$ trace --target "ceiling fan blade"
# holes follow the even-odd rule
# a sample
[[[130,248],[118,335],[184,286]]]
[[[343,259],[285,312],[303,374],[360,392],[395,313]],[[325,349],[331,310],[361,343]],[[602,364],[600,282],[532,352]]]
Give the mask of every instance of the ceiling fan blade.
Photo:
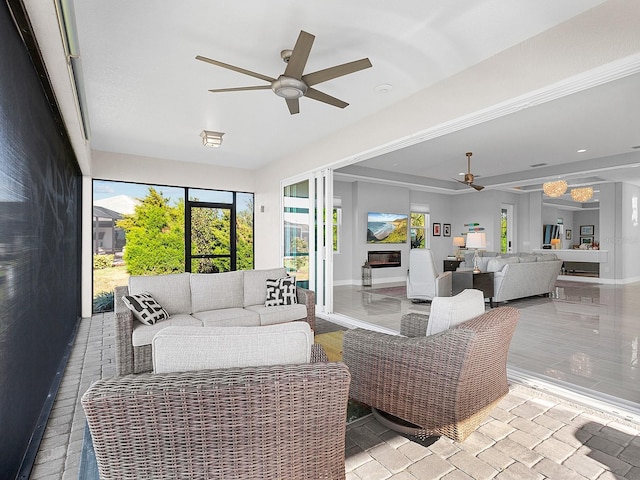
[[[263,86],[258,86],[238,87],[226,88],[216,89],[212,89],[208,90],[209,92],[216,93],[226,92],[241,91],[256,90],[271,89],[271,85],[267,85]]]
[[[332,67],[311,73],[302,76],[302,80],[309,86],[315,85],[338,77],[346,75],[368,68],[372,67],[372,65],[368,58],[364,58],[359,60]]]
[[[324,93],[312,88],[308,88],[304,96],[325,103],[341,108],[344,108],[350,104]]]
[[[298,114],[299,112],[299,100],[300,99],[297,98],[293,99],[286,99],[286,102],[291,115]]]
[[[469,186],[470,186],[476,190],[476,191],[480,191],[485,188],[485,187],[473,184],[469,184]]]
[[[269,82],[275,81],[275,79],[259,73],[254,72],[238,67],[218,61],[205,57],[199,55],[195,57],[198,60],[208,63],[240,73]]]
[[[315,36],[304,31],[301,31],[295,45],[285,70],[284,75],[290,77],[300,80],[308,59],[315,37]]]

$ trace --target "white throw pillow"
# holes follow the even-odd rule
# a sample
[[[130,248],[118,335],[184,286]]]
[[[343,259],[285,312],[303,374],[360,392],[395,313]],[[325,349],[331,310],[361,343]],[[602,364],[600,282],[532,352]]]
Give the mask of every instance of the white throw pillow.
[[[432,302],[427,327],[426,335],[429,336],[449,329],[465,321],[485,313],[484,295],[481,290],[471,289],[466,289],[458,295],[451,297],[435,297]]]

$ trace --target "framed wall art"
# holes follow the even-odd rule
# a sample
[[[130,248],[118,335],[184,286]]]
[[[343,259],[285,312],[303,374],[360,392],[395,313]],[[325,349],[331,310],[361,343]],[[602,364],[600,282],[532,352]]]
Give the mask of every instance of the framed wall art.
[[[565,232],[565,239],[568,240],[572,240],[572,230],[570,229],[566,229]]]
[[[449,224],[443,224],[443,236],[446,237],[450,237],[451,235],[451,225]]]
[[[439,223],[434,223],[433,226],[433,236],[441,236],[441,224]]]
[[[594,234],[594,225],[581,225],[580,228],[580,236],[593,236]]]

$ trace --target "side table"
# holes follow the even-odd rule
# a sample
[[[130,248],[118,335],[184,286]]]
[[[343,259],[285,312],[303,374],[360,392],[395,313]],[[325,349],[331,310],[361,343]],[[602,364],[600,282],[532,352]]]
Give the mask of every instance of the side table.
[[[448,271],[455,272],[459,266],[462,262],[462,260],[448,259],[444,259],[443,264],[443,271],[446,272]]]
[[[484,297],[489,299],[490,308],[493,308],[494,284],[494,273],[492,272],[474,274],[472,271],[454,271],[452,274],[452,295],[456,295],[464,290],[469,288],[481,290],[483,293]]]

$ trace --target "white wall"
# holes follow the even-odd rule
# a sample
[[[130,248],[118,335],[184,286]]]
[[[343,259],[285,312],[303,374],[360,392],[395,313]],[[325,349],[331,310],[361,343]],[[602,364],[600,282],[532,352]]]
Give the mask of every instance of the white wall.
[[[255,173],[251,170],[229,168],[190,162],[178,162],[156,158],[99,151],[92,151],[92,178],[97,179],[110,180],[174,186],[184,186],[200,188],[248,192],[253,192],[255,188]]]
[[[620,277],[626,281],[640,281],[640,222],[638,210],[640,201],[640,187],[634,185],[623,183],[621,186],[621,204],[618,208],[619,215],[617,215],[620,225],[620,230],[621,236],[615,239],[615,243],[619,252],[620,257],[624,259]],[[606,234],[602,231],[602,239]]]
[[[562,219],[562,225],[561,248],[571,249],[574,243],[578,244],[579,240],[574,227],[574,211],[561,209],[554,206],[547,205],[543,205],[542,216],[542,225],[550,224],[556,225],[559,217]],[[572,240],[566,240],[566,231],[571,229],[572,235]],[[541,225],[540,230],[540,235],[542,240],[543,231]]]

